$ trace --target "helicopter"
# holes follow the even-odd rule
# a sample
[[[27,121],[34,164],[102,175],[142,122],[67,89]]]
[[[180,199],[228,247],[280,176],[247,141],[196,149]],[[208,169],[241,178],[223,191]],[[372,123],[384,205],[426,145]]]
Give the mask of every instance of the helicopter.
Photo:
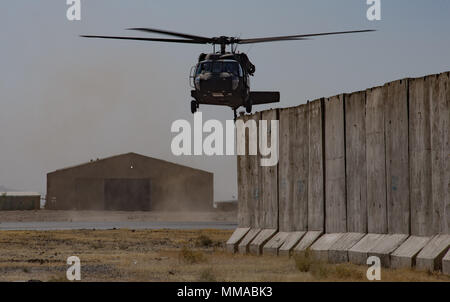
[[[250,91],[250,76],[254,76],[256,68],[245,53],[237,52],[237,45],[295,40],[306,40],[316,36],[337,35],[354,33],[371,32],[376,30],[359,30],[310,34],[293,35],[243,39],[236,37],[221,36],[217,37],[207,37],[151,28],[129,28],[128,30],[160,34],[177,38],[148,38],[124,36],[81,35],[81,37],[90,38],[112,39],[146,41],[191,44],[211,44],[214,52],[207,54],[203,53],[199,55],[197,64],[191,68],[190,76],[191,92],[191,111],[194,115],[200,105],[215,105],[231,107],[234,112],[234,118],[238,117],[236,112],[242,105],[247,113],[251,113],[253,105],[276,103],[280,101],[280,93],[276,91]],[[220,45],[220,50],[216,52],[216,45]],[[229,45],[229,51],[226,50]]]

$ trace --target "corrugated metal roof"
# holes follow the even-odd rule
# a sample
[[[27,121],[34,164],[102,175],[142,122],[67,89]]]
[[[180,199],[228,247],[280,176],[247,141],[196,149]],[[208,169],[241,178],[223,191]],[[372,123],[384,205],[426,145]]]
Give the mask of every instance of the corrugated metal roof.
[[[0,192],[0,197],[3,196],[41,196],[41,194],[36,192]]]

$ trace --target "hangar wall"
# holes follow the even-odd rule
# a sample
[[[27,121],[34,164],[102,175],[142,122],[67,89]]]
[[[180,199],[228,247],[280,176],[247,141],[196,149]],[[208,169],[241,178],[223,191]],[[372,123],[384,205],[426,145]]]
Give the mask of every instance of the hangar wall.
[[[450,132],[450,72],[413,79],[403,79],[363,91],[319,99],[293,108],[275,109],[239,117],[244,120],[279,119],[279,164],[273,167],[259,167],[260,156],[238,156],[238,187],[239,203],[238,220],[240,228],[276,229],[280,232],[307,231],[318,230],[328,233],[356,232],[365,233],[394,234],[398,233],[425,236],[437,234],[450,234]]]
[[[47,178],[47,197],[46,208],[62,210],[78,209],[89,210],[113,210],[121,208],[128,210],[169,210],[173,211],[208,210],[213,209],[213,174],[208,172],[133,153],[129,153],[98,160],[48,173]],[[131,204],[130,199],[140,199],[137,204]],[[126,197],[121,199],[117,196],[121,193]],[[149,206],[145,198],[149,198]]]

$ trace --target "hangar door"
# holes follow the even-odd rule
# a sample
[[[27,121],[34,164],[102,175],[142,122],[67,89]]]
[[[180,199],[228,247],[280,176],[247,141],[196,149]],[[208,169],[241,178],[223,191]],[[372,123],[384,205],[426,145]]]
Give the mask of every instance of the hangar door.
[[[81,210],[104,210],[103,195],[103,191],[104,183],[103,179],[99,178],[76,178],[75,181],[75,205],[72,207]]]
[[[141,211],[149,211],[151,208],[151,184],[150,179],[104,179],[104,200],[105,210]]]

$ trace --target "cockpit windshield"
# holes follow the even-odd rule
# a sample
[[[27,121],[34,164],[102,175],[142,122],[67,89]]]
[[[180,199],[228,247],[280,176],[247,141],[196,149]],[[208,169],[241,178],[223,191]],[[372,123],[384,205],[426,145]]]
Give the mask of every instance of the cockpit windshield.
[[[224,62],[223,65],[223,69],[222,67],[223,72],[226,72],[231,73],[237,76],[239,75],[239,64],[234,62]]]
[[[197,75],[206,73],[210,72],[215,73],[220,73],[225,72],[233,74],[236,76],[242,76],[242,70],[238,62],[230,61],[214,61],[210,62],[204,62],[198,65],[197,74]]]
[[[197,75],[202,74],[209,72],[211,72],[211,68],[212,64],[211,62],[205,62],[200,64],[199,63],[197,71]]]

